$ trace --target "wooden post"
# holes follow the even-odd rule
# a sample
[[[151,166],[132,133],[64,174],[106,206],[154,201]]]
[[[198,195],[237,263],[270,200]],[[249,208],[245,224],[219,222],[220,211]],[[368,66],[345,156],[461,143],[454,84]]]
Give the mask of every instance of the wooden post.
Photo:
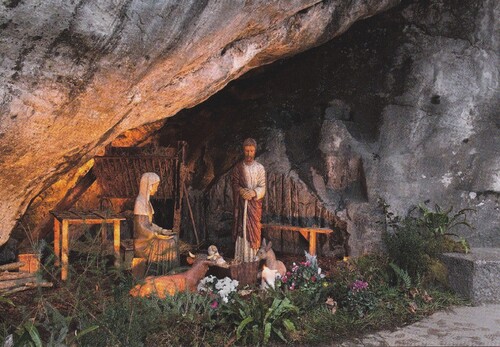
[[[177,173],[177,183],[175,193],[174,205],[173,228],[173,232],[177,232],[180,237],[181,214],[182,208],[182,203],[184,192],[182,187],[185,181],[187,172],[185,166],[186,146],[186,142],[182,141],[178,141],[177,160],[177,167],[176,165]]]
[[[115,267],[119,267],[121,262],[120,255],[120,220],[114,220],[113,223],[113,229],[114,235],[113,239],[114,247]]]
[[[101,233],[102,243],[104,246],[107,242],[107,225],[106,223],[102,223],[101,228]]]
[[[69,224],[67,220],[63,220],[62,223],[62,250],[61,257],[62,265],[61,274],[61,278],[64,282],[67,278],[68,274],[69,250],[69,243],[68,228]]]
[[[317,235],[315,231],[310,230],[309,233],[310,234],[309,241],[309,253],[312,255],[316,255],[316,251]]]
[[[186,199],[189,212],[191,220],[194,233],[196,239],[197,245],[201,245],[200,244],[199,238],[195,223],[194,217],[189,199],[189,194],[185,185],[183,181],[182,185],[184,193]]]
[[[54,217],[54,224],[53,228],[54,234],[54,244],[55,262],[55,266],[60,266],[61,248],[61,224],[58,219]]]

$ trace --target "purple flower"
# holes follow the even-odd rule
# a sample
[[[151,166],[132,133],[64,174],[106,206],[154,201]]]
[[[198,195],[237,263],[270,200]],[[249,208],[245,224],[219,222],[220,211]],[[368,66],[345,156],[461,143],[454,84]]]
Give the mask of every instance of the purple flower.
[[[360,292],[358,291],[366,290],[368,287],[368,283],[364,281],[360,280],[356,280],[350,285],[350,289],[355,292]]]

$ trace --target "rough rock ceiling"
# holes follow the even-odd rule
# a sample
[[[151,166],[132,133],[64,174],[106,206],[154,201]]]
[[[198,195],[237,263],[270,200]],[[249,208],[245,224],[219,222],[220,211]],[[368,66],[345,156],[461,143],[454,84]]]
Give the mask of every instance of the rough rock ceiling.
[[[30,201],[64,174],[81,166],[118,135],[129,129],[175,115],[179,110],[198,104],[250,69],[305,50],[318,45],[342,33],[355,21],[375,14],[397,4],[400,0],[317,1],[313,0],[267,1],[150,1],[128,0],[101,1],[97,0],[66,1],[46,0],[21,1],[11,0],[0,3],[0,118],[0,193],[2,197],[0,208],[0,245],[6,242],[17,218],[22,215]]]

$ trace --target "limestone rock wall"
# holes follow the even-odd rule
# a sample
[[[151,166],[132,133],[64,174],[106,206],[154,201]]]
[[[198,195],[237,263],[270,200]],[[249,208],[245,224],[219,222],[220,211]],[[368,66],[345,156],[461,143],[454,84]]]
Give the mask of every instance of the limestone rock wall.
[[[398,0],[319,1],[315,0],[271,1],[189,1],[93,0],[71,1],[42,0],[24,1],[7,0],[0,3],[0,193],[0,246],[6,242],[17,220],[25,211],[30,202],[58,181],[61,175],[70,175],[120,134],[130,129],[175,115],[180,110],[200,103],[248,70],[303,51],[327,41],[345,31],[355,21],[375,14],[397,4]]]
[[[230,229],[230,196],[225,175],[240,157],[240,145],[245,137],[254,136],[259,144],[258,159],[274,177],[289,177],[300,187],[296,201],[307,206],[309,197],[327,210],[337,231],[346,230],[351,255],[357,255],[380,247],[382,214],[377,199],[384,199],[395,213],[402,215],[419,203],[438,204],[445,208],[474,208],[476,212],[468,216],[475,229],[458,228],[454,230],[477,247],[500,247],[500,197],[499,66],[499,6],[497,1],[465,1],[408,1],[388,12],[358,23],[336,40],[300,55],[257,70],[232,83],[217,95],[191,110],[186,110],[167,122],[159,135],[160,141],[184,139],[190,142],[190,163],[196,168],[191,181],[205,219],[199,222],[212,240],[225,239]],[[274,184],[266,201],[277,205]],[[288,213],[280,213],[283,222],[288,222]],[[190,119],[197,119],[200,124],[193,124]],[[326,240],[322,240],[319,246],[324,247]],[[295,219],[296,224],[306,221]]]

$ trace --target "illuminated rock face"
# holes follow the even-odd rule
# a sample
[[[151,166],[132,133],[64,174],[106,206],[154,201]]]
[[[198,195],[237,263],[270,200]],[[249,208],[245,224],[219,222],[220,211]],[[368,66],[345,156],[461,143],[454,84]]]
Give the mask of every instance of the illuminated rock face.
[[[344,229],[348,234],[349,255],[358,255],[377,248],[380,244],[383,217],[376,199],[383,198],[399,216],[404,216],[411,207],[429,200],[431,209],[436,203],[446,209],[453,207],[454,213],[463,208],[473,208],[477,212],[469,214],[468,220],[476,229],[456,228],[451,230],[466,238],[475,247],[500,247],[499,229],[500,193],[499,73],[498,0],[452,3],[444,1],[423,2],[417,0],[406,2],[382,14],[356,24],[342,36],[313,50],[257,70],[232,83],[207,101],[168,120],[158,136],[164,141],[189,140],[191,160],[196,169],[193,175],[191,197],[198,229],[206,232],[214,242],[231,244],[231,201],[229,180],[225,175],[240,155],[241,141],[248,136],[254,136],[260,145],[257,158],[269,172],[269,199],[265,202],[264,221],[298,225],[333,225],[335,237]],[[329,252],[324,240],[317,240],[322,251]],[[288,201],[294,196],[295,208]],[[334,247],[342,240],[331,240]]]
[[[6,242],[17,218],[24,213],[30,201],[64,175],[69,176],[118,135],[129,129],[172,116],[182,109],[198,104],[250,69],[316,46],[342,33],[355,21],[375,14],[397,4],[398,0],[319,1],[305,0],[277,1],[123,1],[61,1],[39,0],[28,1],[8,0],[0,3],[0,197],[0,245]]]

